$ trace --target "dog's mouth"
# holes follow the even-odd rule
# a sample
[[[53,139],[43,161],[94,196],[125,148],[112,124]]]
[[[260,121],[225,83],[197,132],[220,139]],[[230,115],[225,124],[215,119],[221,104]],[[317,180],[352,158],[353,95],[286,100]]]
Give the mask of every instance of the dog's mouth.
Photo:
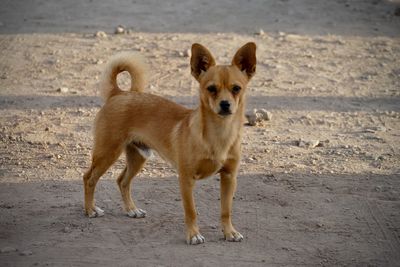
[[[233,113],[229,110],[220,110],[218,114],[225,117],[226,116],[230,115]]]

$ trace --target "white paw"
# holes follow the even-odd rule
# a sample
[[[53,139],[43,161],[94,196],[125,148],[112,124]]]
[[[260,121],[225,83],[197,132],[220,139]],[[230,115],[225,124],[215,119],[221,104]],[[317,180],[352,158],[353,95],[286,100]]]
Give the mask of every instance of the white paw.
[[[103,210],[100,208],[99,207],[95,206],[93,211],[91,211],[88,215],[89,218],[101,217],[104,216],[104,210]]]
[[[241,242],[243,239],[243,235],[238,232],[233,232],[225,236],[225,238],[227,241],[234,242]]]
[[[201,244],[205,242],[205,238],[200,234],[198,234],[192,237],[192,238],[187,240],[187,244],[192,245],[196,245]]]
[[[132,218],[144,218],[146,215],[146,211],[141,209],[137,209],[133,210],[129,210],[127,213],[127,217],[128,216]]]

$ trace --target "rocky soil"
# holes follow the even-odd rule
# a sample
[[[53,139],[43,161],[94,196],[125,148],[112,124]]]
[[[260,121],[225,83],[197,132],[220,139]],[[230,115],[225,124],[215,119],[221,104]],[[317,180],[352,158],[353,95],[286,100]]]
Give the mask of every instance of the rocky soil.
[[[132,30],[80,33],[25,33],[0,35],[0,259],[1,266],[85,266],[92,265],[111,266],[270,266],[398,266],[400,246],[400,44],[396,16],[392,15],[388,24],[382,23],[391,34],[378,34],[371,28],[371,34],[313,34],[266,30],[244,33],[151,33]],[[147,91],[167,98],[189,107],[196,107],[198,85],[190,75],[188,50],[193,42],[199,42],[210,48],[219,64],[229,64],[235,50],[248,41],[256,41],[258,58],[257,72],[248,89],[247,110],[250,115],[254,109],[268,111],[268,118],[246,126],[243,141],[243,154],[234,206],[234,223],[245,237],[243,243],[228,243],[223,240],[219,222],[219,180],[216,176],[196,184],[196,199],[199,212],[199,225],[206,239],[205,245],[191,247],[184,244],[184,225],[176,172],[157,156],[151,159],[135,181],[133,193],[139,205],[149,213],[145,219],[132,219],[124,216],[115,179],[125,165],[122,157],[100,181],[97,191],[97,202],[106,212],[105,218],[87,219],[83,213],[82,174],[89,167],[92,142],[91,130],[94,118],[102,104],[97,88],[102,69],[110,56],[121,51],[137,51],[146,57],[151,70]],[[129,78],[123,74],[118,81],[123,88],[129,88]]]

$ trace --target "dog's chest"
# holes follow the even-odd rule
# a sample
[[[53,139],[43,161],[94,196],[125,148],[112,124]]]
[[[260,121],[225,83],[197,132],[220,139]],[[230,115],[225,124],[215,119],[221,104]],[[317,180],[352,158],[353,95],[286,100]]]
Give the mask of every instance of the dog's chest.
[[[218,172],[223,166],[223,162],[221,161],[210,159],[202,159],[197,162],[195,172],[195,179],[202,179],[210,176]]]

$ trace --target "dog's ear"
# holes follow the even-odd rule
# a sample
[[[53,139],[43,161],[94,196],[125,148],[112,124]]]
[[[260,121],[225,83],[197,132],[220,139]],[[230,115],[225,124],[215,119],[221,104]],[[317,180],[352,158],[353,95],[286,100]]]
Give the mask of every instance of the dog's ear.
[[[198,80],[201,73],[207,71],[210,67],[215,65],[215,61],[212,55],[208,50],[208,49],[201,45],[195,42],[192,46],[191,51],[191,72],[194,77],[197,81]]]
[[[256,47],[255,43],[251,42],[249,42],[243,46],[238,50],[233,58],[232,63],[232,65],[234,65],[238,67],[242,72],[245,72],[249,80],[255,73],[256,69]]]

